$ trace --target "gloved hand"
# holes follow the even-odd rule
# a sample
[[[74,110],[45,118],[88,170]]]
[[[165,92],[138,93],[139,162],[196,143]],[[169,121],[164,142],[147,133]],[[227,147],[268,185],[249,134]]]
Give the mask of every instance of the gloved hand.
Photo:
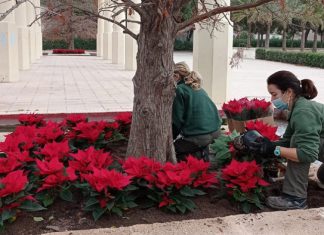
[[[276,145],[267,138],[265,137],[264,136],[261,142],[251,142],[251,151],[257,154],[264,156],[272,156],[274,155],[274,151],[276,147]]]
[[[264,138],[260,133],[255,130],[250,130],[235,138],[234,139],[234,148],[240,151],[244,151],[245,150],[254,152],[255,151],[261,147],[257,144],[262,142]]]
[[[267,138],[261,135],[258,131],[254,130],[250,130],[235,138],[234,141],[234,146],[237,150],[242,151],[247,151],[252,153],[261,155],[266,156],[272,156],[274,155],[274,151],[276,146]]]

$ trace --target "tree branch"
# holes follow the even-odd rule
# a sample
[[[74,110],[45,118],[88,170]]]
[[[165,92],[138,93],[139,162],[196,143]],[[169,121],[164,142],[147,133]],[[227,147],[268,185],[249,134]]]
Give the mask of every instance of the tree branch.
[[[1,21],[5,19],[9,14],[17,8],[23,3],[29,0],[16,0],[15,3],[16,1],[15,5],[14,5],[9,9],[5,12],[3,13],[1,13],[0,20]],[[0,4],[2,4],[1,2]]]
[[[178,23],[177,31],[178,31],[187,27],[193,24],[204,20],[215,15],[223,13],[228,12],[238,11],[250,8],[253,8],[258,6],[269,2],[274,1],[275,0],[260,0],[254,3],[245,4],[232,6],[226,6],[213,9],[207,12],[196,16],[190,19],[179,24]]]
[[[96,13],[91,12],[87,10],[77,7],[72,5],[72,7],[90,16],[91,16],[105,20],[115,24],[120,27],[124,30],[123,32],[128,34],[136,40],[137,40],[138,36],[138,35],[133,32],[128,28],[120,22],[116,21],[116,20],[105,17]]]

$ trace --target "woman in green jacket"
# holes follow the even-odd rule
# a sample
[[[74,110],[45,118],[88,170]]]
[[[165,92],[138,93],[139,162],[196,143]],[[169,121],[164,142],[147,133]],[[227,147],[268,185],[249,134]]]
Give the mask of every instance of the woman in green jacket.
[[[288,126],[282,138],[276,142],[271,142],[267,140],[262,144],[258,150],[260,154],[267,155],[273,155],[287,159],[287,167],[283,187],[283,194],[278,197],[268,197],[266,202],[268,206],[277,209],[285,210],[290,209],[302,209],[307,208],[307,195],[308,177],[310,164],[319,158],[319,160],[324,160],[324,153],[323,149],[324,141],[324,105],[320,103],[310,100],[317,96],[317,89],[311,80],[306,79],[300,80],[292,73],[288,71],[278,71],[270,76],[267,80],[268,91],[271,95],[271,99],[274,106],[280,110],[288,110]]]
[[[173,103],[172,120],[172,126],[175,150],[178,161],[183,160],[189,154],[208,160],[208,146],[212,141],[218,137],[220,133],[221,119],[217,109],[213,101],[209,98],[207,94],[201,87],[201,77],[197,72],[191,71],[185,62],[182,62],[175,64],[174,73],[174,77],[176,84],[176,95]]]

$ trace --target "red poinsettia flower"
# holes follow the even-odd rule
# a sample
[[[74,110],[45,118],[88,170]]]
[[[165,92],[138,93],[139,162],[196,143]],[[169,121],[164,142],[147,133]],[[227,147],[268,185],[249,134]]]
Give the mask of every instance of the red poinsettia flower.
[[[41,187],[37,189],[37,192],[44,191],[42,190],[53,188],[59,186],[68,181],[73,181],[77,179],[77,175],[75,174],[75,170],[69,167],[65,169],[64,168],[59,171],[49,175],[45,178]]]
[[[9,156],[14,158],[21,163],[27,163],[35,161],[35,159],[31,157],[29,151],[24,151],[22,152],[19,151],[15,152],[9,152],[8,151],[7,156]]]
[[[8,155],[8,156],[4,158],[0,158],[0,172],[1,174],[6,173],[12,172],[13,171],[22,165],[21,164],[13,155]]]
[[[69,114],[65,119],[66,122],[70,124],[74,124],[82,122],[86,122],[88,121],[87,117],[83,114]]]
[[[95,146],[90,146],[88,149],[84,150],[79,150],[77,153],[73,154],[69,154],[75,159],[69,161],[69,166],[78,171],[82,173],[85,173],[89,171],[93,171],[95,169],[93,168],[99,169],[106,168],[110,166],[113,162],[113,159],[110,153],[105,152],[102,150],[97,150],[93,147]]]
[[[250,189],[253,189],[259,186],[267,186],[268,184],[261,178],[260,173],[261,169],[259,165],[256,164],[255,160],[254,160],[250,162],[244,161],[246,162],[240,162],[234,159],[233,159],[229,165],[222,169],[222,179],[226,181],[226,186],[232,188],[238,188],[243,192],[249,192]]]
[[[224,103],[222,107],[222,111],[223,109],[225,113],[239,114],[240,113],[243,111],[242,103],[235,99],[228,102],[229,103]]]
[[[89,174],[83,174],[82,177],[98,192],[103,192],[108,193],[108,188],[120,190],[124,189],[127,186],[131,183],[130,178],[131,180],[131,176],[126,176],[121,173],[114,170],[101,169],[97,169],[95,167],[93,173]]]
[[[120,114],[116,115],[114,119],[116,120],[114,121],[122,122],[120,123],[127,125],[125,124],[130,124],[132,120],[132,112],[125,112],[121,113],[118,113]]]
[[[120,125],[119,124],[116,120],[115,122],[110,122],[106,124],[106,128],[109,129],[115,130],[119,128]]]
[[[157,179],[156,186],[161,189],[163,189],[170,186],[174,186],[178,189],[191,184],[193,180],[192,176],[191,178],[191,174],[192,172],[188,169],[184,169],[181,171],[172,171],[164,170],[157,173]]]
[[[217,173],[215,172],[211,173],[203,172],[198,178],[194,180],[193,186],[196,187],[202,186],[203,187],[207,188],[218,183],[217,177],[216,179]]]
[[[54,158],[47,161],[42,161],[38,159],[36,159],[36,163],[39,170],[40,175],[49,175],[54,174],[58,172],[61,172],[64,167],[62,163],[60,162],[58,158]]]
[[[195,173],[207,171],[210,165],[210,163],[208,162],[203,161],[205,160],[195,158],[191,155],[189,155],[186,160],[187,160],[187,167],[193,172],[191,173]]]
[[[162,196],[162,200],[159,204],[159,208],[166,206],[168,206],[174,204],[175,204],[174,200],[173,200],[166,195],[165,194]]]
[[[146,157],[141,157],[137,158],[133,157],[128,157],[122,164],[122,166],[125,172],[129,175],[136,178],[142,178],[146,180],[151,183],[153,183],[156,179],[156,172],[158,172],[162,167],[161,163],[157,162],[150,158]]]
[[[18,118],[18,121],[23,124],[26,125],[44,125],[45,123],[44,119],[44,115],[36,114],[20,114]]]
[[[246,122],[246,129],[249,130],[255,130],[259,132],[262,135],[267,138],[271,141],[276,141],[280,138],[278,137],[280,136],[276,135],[277,129],[277,127],[269,125],[264,123],[260,120],[254,120],[256,121],[252,121]]]
[[[77,133],[77,137],[80,138],[87,139],[92,143],[96,141],[101,133],[102,133],[104,128],[105,128],[105,124],[104,126],[103,123],[99,122],[79,122],[81,123],[77,123],[77,125],[72,129]]]
[[[42,127],[37,130],[37,135],[36,142],[39,144],[45,144],[48,142],[52,142],[56,140],[64,135],[64,132],[59,124],[51,121],[49,121],[46,126]]]
[[[26,176],[22,170],[19,170],[8,173],[4,178],[0,179],[0,198],[7,196],[11,194],[17,193],[23,190],[28,182],[27,176]]]
[[[56,158],[60,160],[63,160],[64,157],[68,156],[69,152],[70,152],[70,148],[67,140],[60,142],[53,142],[45,144],[45,146],[39,151],[34,153],[42,154],[45,158],[46,160],[50,160],[51,159]]]

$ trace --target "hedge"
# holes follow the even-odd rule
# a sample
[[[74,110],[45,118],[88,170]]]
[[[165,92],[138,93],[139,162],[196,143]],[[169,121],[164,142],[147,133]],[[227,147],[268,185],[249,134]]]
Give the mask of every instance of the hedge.
[[[74,42],[75,49],[94,50],[96,50],[96,39],[84,39],[76,38],[75,37]],[[43,40],[43,50],[60,49],[68,49],[68,45],[66,41],[62,40],[52,40],[54,41],[48,40]]]
[[[256,52],[256,59],[260,59],[264,60],[275,61],[293,64],[303,65],[313,67],[324,68],[324,53],[304,52],[289,52],[270,50],[261,49],[257,49]]]
[[[234,38],[233,41],[233,46],[236,47],[246,47],[247,43],[247,39],[245,38]],[[276,38],[272,38],[269,43],[269,47],[276,47],[281,48],[282,46],[282,39]],[[300,48],[301,40],[295,40],[291,41],[289,38],[287,41],[287,48],[291,48],[289,47],[296,48]],[[305,48],[311,48],[313,47],[313,43],[312,41],[308,41],[306,42],[305,43]],[[257,43],[257,41],[256,39],[252,39],[251,41],[251,45],[252,47],[256,47]],[[319,48],[323,48],[324,46],[324,42],[322,45],[320,41],[317,42],[317,47]]]
[[[174,49],[176,51],[192,51],[193,49],[193,42],[191,41],[184,41],[177,39],[175,40]]]

